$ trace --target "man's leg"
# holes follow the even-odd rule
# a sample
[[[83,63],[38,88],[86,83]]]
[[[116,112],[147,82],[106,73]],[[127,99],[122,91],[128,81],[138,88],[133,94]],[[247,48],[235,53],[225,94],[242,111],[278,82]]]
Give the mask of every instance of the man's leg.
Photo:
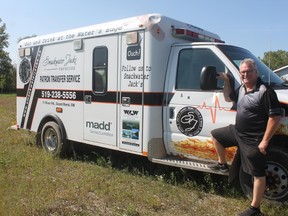
[[[226,148],[234,146],[237,146],[238,144],[236,137],[237,136],[236,134],[235,127],[234,125],[230,125],[228,126],[212,130],[211,133],[211,138],[218,156],[218,163],[216,164],[207,165],[209,166],[207,167],[213,170],[217,170],[223,172],[228,172],[229,170],[226,159]]]
[[[254,177],[253,192],[253,198],[251,204],[252,207],[258,208],[260,205],[263,198],[266,187],[266,176],[262,177]]]
[[[259,206],[260,208],[261,201],[262,201],[265,190],[266,184],[266,177],[254,177],[253,192],[253,196],[251,204],[251,206],[247,209],[246,210],[239,214],[239,216],[256,215],[262,215]]]
[[[221,164],[225,164],[226,162],[226,156],[225,152],[226,152],[224,147],[213,137],[212,136],[212,140],[215,147],[216,151],[218,155],[218,162]]]

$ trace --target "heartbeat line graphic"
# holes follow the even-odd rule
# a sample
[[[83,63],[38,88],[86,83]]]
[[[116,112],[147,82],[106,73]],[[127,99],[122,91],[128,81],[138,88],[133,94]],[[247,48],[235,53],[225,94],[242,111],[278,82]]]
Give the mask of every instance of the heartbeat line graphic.
[[[216,94],[214,102],[214,106],[208,106],[207,107],[206,102],[203,102],[202,106],[198,106],[197,108],[201,109],[205,109],[210,110],[211,117],[213,125],[216,121],[217,114],[217,110],[222,111],[236,112],[233,110],[221,107],[218,96]]]

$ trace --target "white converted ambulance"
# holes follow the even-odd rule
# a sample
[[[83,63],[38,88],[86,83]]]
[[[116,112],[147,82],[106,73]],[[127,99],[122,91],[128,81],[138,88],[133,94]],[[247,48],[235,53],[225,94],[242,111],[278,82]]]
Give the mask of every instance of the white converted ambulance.
[[[17,127],[37,132],[38,140],[48,152],[54,155],[63,154],[69,147],[69,143],[73,141],[148,157],[152,162],[206,172],[216,172],[208,169],[207,165],[215,162],[218,159],[209,134],[212,129],[234,123],[236,112],[232,103],[226,102],[223,97],[223,83],[215,78],[218,71],[229,73],[234,80],[235,88],[240,85],[239,62],[245,58],[252,58],[256,61],[262,80],[273,86],[283,107],[283,118],[272,142],[268,158],[266,199],[284,202],[288,199],[288,86],[258,59],[245,49],[224,44],[219,36],[189,24],[156,14],[140,16],[86,27],[22,40],[18,46],[19,56],[17,78]],[[252,189],[252,177],[246,175],[240,167],[239,178],[243,190],[248,196]],[[231,164],[235,154],[235,148],[227,149],[227,157]]]

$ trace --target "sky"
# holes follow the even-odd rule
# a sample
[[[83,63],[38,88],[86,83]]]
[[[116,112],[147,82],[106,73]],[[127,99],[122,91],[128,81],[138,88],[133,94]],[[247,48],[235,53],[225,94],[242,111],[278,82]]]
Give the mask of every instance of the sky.
[[[38,0],[28,0],[24,1],[14,0],[3,0],[1,4],[0,13],[1,24],[6,23],[6,31],[9,35],[9,46],[6,50],[9,54],[14,64],[17,60],[17,43],[19,39],[27,36],[36,35],[38,36],[101,23],[130,17],[153,13],[158,13],[196,26],[217,34],[228,44],[239,46],[248,49],[257,57],[264,58],[264,52],[282,50],[288,51],[288,0],[282,0],[196,0],[107,0],[71,0],[67,1],[55,0],[44,1]]]

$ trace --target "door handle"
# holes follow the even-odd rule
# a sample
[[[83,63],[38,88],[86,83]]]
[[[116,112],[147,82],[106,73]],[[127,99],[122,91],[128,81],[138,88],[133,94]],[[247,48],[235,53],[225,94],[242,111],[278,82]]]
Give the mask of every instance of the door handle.
[[[131,102],[131,101],[130,97],[122,97],[122,106],[124,106],[129,107]]]
[[[92,99],[91,95],[85,95],[84,100],[86,104],[91,104],[92,100]]]
[[[169,110],[169,117],[170,119],[174,119],[175,117],[175,107],[170,107]]]

